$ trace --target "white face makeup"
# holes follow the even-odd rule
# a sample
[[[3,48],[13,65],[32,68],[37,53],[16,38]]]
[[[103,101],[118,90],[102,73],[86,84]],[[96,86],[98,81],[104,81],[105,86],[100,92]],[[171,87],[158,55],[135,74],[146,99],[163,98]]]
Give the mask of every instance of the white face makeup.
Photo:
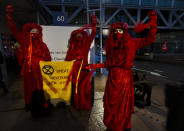
[[[115,33],[118,33],[123,34],[123,29],[115,29]]]
[[[39,33],[38,29],[34,28],[32,29],[31,29],[30,33],[33,34],[35,34],[33,33],[39,34]]]

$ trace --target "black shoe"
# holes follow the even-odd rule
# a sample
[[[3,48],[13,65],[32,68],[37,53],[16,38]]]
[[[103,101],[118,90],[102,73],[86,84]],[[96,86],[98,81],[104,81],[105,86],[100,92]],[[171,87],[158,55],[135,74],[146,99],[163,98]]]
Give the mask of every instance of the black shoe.
[[[25,106],[26,113],[27,112],[31,110],[31,108],[30,104],[28,104],[26,105]]]
[[[132,129],[126,129],[123,131],[130,131]]]
[[[146,106],[150,106],[151,105],[151,101],[147,101],[146,104]]]
[[[4,91],[5,94],[8,94],[9,90],[8,92],[8,89],[5,88]]]

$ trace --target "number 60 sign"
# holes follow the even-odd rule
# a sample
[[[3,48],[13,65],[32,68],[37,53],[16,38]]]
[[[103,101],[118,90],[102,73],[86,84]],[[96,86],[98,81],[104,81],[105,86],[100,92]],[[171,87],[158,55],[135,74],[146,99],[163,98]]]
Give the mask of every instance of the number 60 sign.
[[[66,21],[67,17],[66,13],[60,12],[53,12],[53,24],[56,25],[64,25]]]
[[[57,21],[60,22],[64,22],[65,20],[65,16],[57,16]]]

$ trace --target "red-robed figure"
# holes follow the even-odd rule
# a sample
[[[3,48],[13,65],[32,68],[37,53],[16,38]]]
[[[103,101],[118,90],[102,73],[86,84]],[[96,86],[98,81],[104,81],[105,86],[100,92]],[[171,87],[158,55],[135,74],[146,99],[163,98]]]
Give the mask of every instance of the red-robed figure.
[[[141,24],[141,23],[136,26],[135,29],[137,32],[142,30],[149,26],[150,26],[150,29],[148,35],[144,38],[133,38],[129,35],[128,30],[128,25],[125,23],[116,23],[111,25],[110,30],[110,34],[107,40],[106,46],[105,50],[107,55],[106,60],[106,66],[109,71],[109,73],[106,85],[104,97],[104,122],[108,129],[112,131],[121,131],[132,128],[131,127],[131,115],[134,111],[134,95],[133,76],[131,68],[132,68],[134,59],[135,57],[136,50],[140,50],[139,49],[154,42],[156,38],[157,26],[157,17],[156,12],[153,11],[148,13],[149,18],[151,19],[150,22],[145,25]]]
[[[72,85],[73,95],[72,93],[73,99],[73,103],[75,108],[81,110],[90,110],[91,108],[91,81],[90,76],[92,73],[85,69],[84,68],[88,63],[88,55],[90,48],[92,42],[96,34],[96,27],[97,23],[96,18],[94,15],[91,15],[92,21],[92,23],[80,29],[76,30],[74,30],[71,34],[69,42],[69,48],[65,59],[66,61],[77,60],[74,64],[73,68],[72,81]],[[82,66],[80,75],[78,80],[77,82],[77,78],[78,72],[81,64],[82,62]],[[85,32],[86,29],[92,29],[91,34],[88,34],[86,30]],[[78,81],[78,86],[76,86],[76,84]]]
[[[136,51],[145,46],[150,44],[154,42],[156,38],[157,26],[157,15],[155,11],[151,11],[153,12],[148,12],[148,15],[151,21],[144,25],[144,24],[140,23],[134,28],[137,33],[142,31],[148,27],[150,27],[149,32],[145,38],[133,38],[129,35],[128,30],[128,24],[120,22],[112,24],[110,27],[110,33],[107,39],[105,48],[106,54],[106,62],[101,64],[93,64],[85,67],[86,69],[95,68],[99,68],[106,67],[109,72],[108,77],[106,84],[104,96],[104,123],[110,131],[120,131],[129,130],[131,127],[131,115],[134,111],[134,95],[133,74],[131,68],[132,68],[135,55]]]
[[[13,19],[13,6],[9,5],[6,9],[7,14],[6,14],[9,26],[11,31],[15,38],[19,43],[20,44],[20,48],[15,50],[15,54],[17,58],[19,63],[22,67],[21,74],[23,77],[24,97],[26,110],[32,110],[33,108],[31,104],[33,104],[32,101],[38,101],[36,102],[42,104],[46,107],[48,106],[43,97],[43,87],[42,80],[39,63],[41,61],[50,61],[51,59],[50,53],[45,43],[43,42],[42,37],[42,30],[41,26],[35,23],[28,23],[23,26],[22,33],[21,33],[17,30],[16,25]],[[33,95],[36,91],[36,96],[37,97],[33,98]],[[42,99],[41,101],[39,98],[39,94]],[[39,107],[40,105],[35,105]]]

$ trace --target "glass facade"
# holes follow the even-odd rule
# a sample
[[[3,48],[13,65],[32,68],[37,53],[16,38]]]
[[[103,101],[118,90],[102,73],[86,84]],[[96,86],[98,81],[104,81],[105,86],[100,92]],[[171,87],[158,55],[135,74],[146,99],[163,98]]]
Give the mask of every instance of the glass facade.
[[[138,5],[139,4],[139,0],[125,0],[123,1],[124,5]]]
[[[174,3],[174,7],[179,8],[184,8],[184,0],[175,0]]]
[[[143,48],[142,49],[138,51],[137,55],[143,55],[147,52],[151,52],[155,54],[166,54],[164,55],[171,54],[183,54],[184,52],[184,47],[183,32],[181,31],[171,31],[173,32],[165,30],[160,31],[158,30],[156,38],[156,41],[152,44]]]
[[[121,0],[104,0],[104,3],[107,4],[120,4],[121,2]]]
[[[172,0],[159,0],[158,2],[158,6],[161,7],[171,7],[172,5]]]
[[[155,43],[157,44],[154,45],[153,52],[156,53],[167,53],[171,54],[173,53],[177,54],[184,53],[184,45],[183,32],[179,31],[175,31],[169,32],[165,31],[163,32],[158,32],[157,35],[157,39]],[[166,47],[164,51],[164,49],[165,45]]]
[[[155,0],[141,0],[141,4],[144,6],[155,6],[155,2],[156,4]]]

